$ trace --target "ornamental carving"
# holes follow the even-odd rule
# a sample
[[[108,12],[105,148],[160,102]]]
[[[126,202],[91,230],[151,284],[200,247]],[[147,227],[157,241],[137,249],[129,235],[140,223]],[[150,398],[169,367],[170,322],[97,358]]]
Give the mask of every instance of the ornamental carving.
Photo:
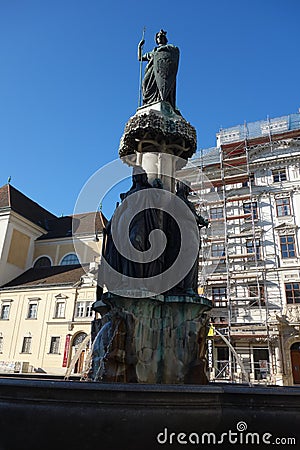
[[[153,110],[146,113],[139,113],[130,118],[125,127],[124,133],[120,141],[119,154],[122,157],[144,150],[138,144],[144,141],[148,142],[152,140],[158,143],[163,142],[166,151],[177,155],[177,150],[179,150],[180,156],[186,159],[191,157],[196,150],[197,143],[196,132],[195,128],[181,116],[177,114],[172,114],[169,117]]]
[[[300,304],[298,305],[288,305],[286,309],[286,314],[287,320],[291,323],[300,323]]]

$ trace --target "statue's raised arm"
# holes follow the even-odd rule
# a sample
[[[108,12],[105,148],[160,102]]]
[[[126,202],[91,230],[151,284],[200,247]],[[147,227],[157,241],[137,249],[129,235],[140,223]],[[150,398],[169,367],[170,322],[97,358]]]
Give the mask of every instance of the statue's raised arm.
[[[138,45],[138,61],[148,61],[145,71],[142,85],[143,105],[149,105],[153,103],[162,101],[167,102],[176,110],[176,77],[178,69],[179,59],[179,50],[176,46],[169,44],[166,35],[166,31],[161,30],[156,34],[155,39],[157,46],[150,52],[143,54],[142,50],[145,42],[143,38]]]

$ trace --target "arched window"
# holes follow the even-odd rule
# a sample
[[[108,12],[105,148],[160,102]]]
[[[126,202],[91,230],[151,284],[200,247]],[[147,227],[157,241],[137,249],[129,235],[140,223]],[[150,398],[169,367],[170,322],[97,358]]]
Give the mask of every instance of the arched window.
[[[77,256],[77,255],[72,253],[72,254],[65,255],[62,260],[61,259],[60,265],[65,265],[80,264],[79,260]]]
[[[50,267],[51,266],[51,262],[50,258],[49,258],[45,256],[38,258],[34,264],[34,268]]]
[[[84,332],[82,332],[78,333],[74,338],[73,341],[72,346],[78,347],[83,341],[86,337],[88,335]]]
[[[86,343],[83,349],[81,346],[81,350],[79,354],[79,351],[80,347],[83,343],[83,341],[87,338],[87,334],[84,332],[80,332],[74,336],[72,344],[72,352],[73,358],[76,354],[77,355],[77,359],[74,365],[74,370],[73,368],[74,373],[82,373],[84,369],[85,363],[85,362],[90,344],[90,338]]]

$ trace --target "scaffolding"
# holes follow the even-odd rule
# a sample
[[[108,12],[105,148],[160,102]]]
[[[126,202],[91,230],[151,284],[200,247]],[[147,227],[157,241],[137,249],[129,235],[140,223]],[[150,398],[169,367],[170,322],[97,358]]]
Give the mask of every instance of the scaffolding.
[[[217,134],[217,141],[219,146],[237,141],[242,142],[246,140],[258,138],[269,137],[272,135],[293,131],[299,131],[300,125],[300,112],[271,119],[268,116],[266,120],[257,121],[242,125],[238,125],[230,128],[222,129]]]
[[[274,269],[278,269],[278,258],[276,254],[275,238],[272,254],[266,255],[265,235],[263,227],[263,211],[259,204],[261,195],[270,195],[266,186],[263,190],[256,186],[251,155],[254,144],[266,146],[273,152],[273,135],[284,132],[300,128],[300,115],[296,114],[273,120],[262,121],[221,131],[218,136],[220,146],[210,150],[210,159],[205,157],[204,151],[200,151],[200,170],[209,178],[202,177],[200,189],[201,195],[200,210],[202,215],[210,215],[211,231],[202,237],[201,272],[199,283],[204,294],[212,298],[214,306],[211,318],[214,326],[218,331],[213,338],[217,348],[221,343],[218,335],[223,334],[229,344],[226,352],[226,358],[221,360],[216,353],[215,369],[211,381],[226,380],[232,382],[241,382],[243,378],[237,368],[237,352],[254,380],[269,384],[275,383],[276,370],[275,351],[272,343],[278,330],[270,318],[269,287],[270,278],[268,274],[271,259]],[[274,284],[278,284],[278,296],[281,296],[279,273],[273,270]],[[271,202],[268,214],[272,214]],[[215,156],[219,151],[218,160]],[[251,346],[245,343],[252,342]]]

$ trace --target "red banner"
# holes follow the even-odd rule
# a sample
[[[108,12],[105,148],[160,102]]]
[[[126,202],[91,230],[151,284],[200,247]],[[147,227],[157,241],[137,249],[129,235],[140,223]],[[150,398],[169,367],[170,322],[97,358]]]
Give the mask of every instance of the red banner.
[[[66,335],[66,336],[64,352],[63,361],[62,367],[67,367],[68,358],[69,354],[70,346],[71,335],[70,334]]]

